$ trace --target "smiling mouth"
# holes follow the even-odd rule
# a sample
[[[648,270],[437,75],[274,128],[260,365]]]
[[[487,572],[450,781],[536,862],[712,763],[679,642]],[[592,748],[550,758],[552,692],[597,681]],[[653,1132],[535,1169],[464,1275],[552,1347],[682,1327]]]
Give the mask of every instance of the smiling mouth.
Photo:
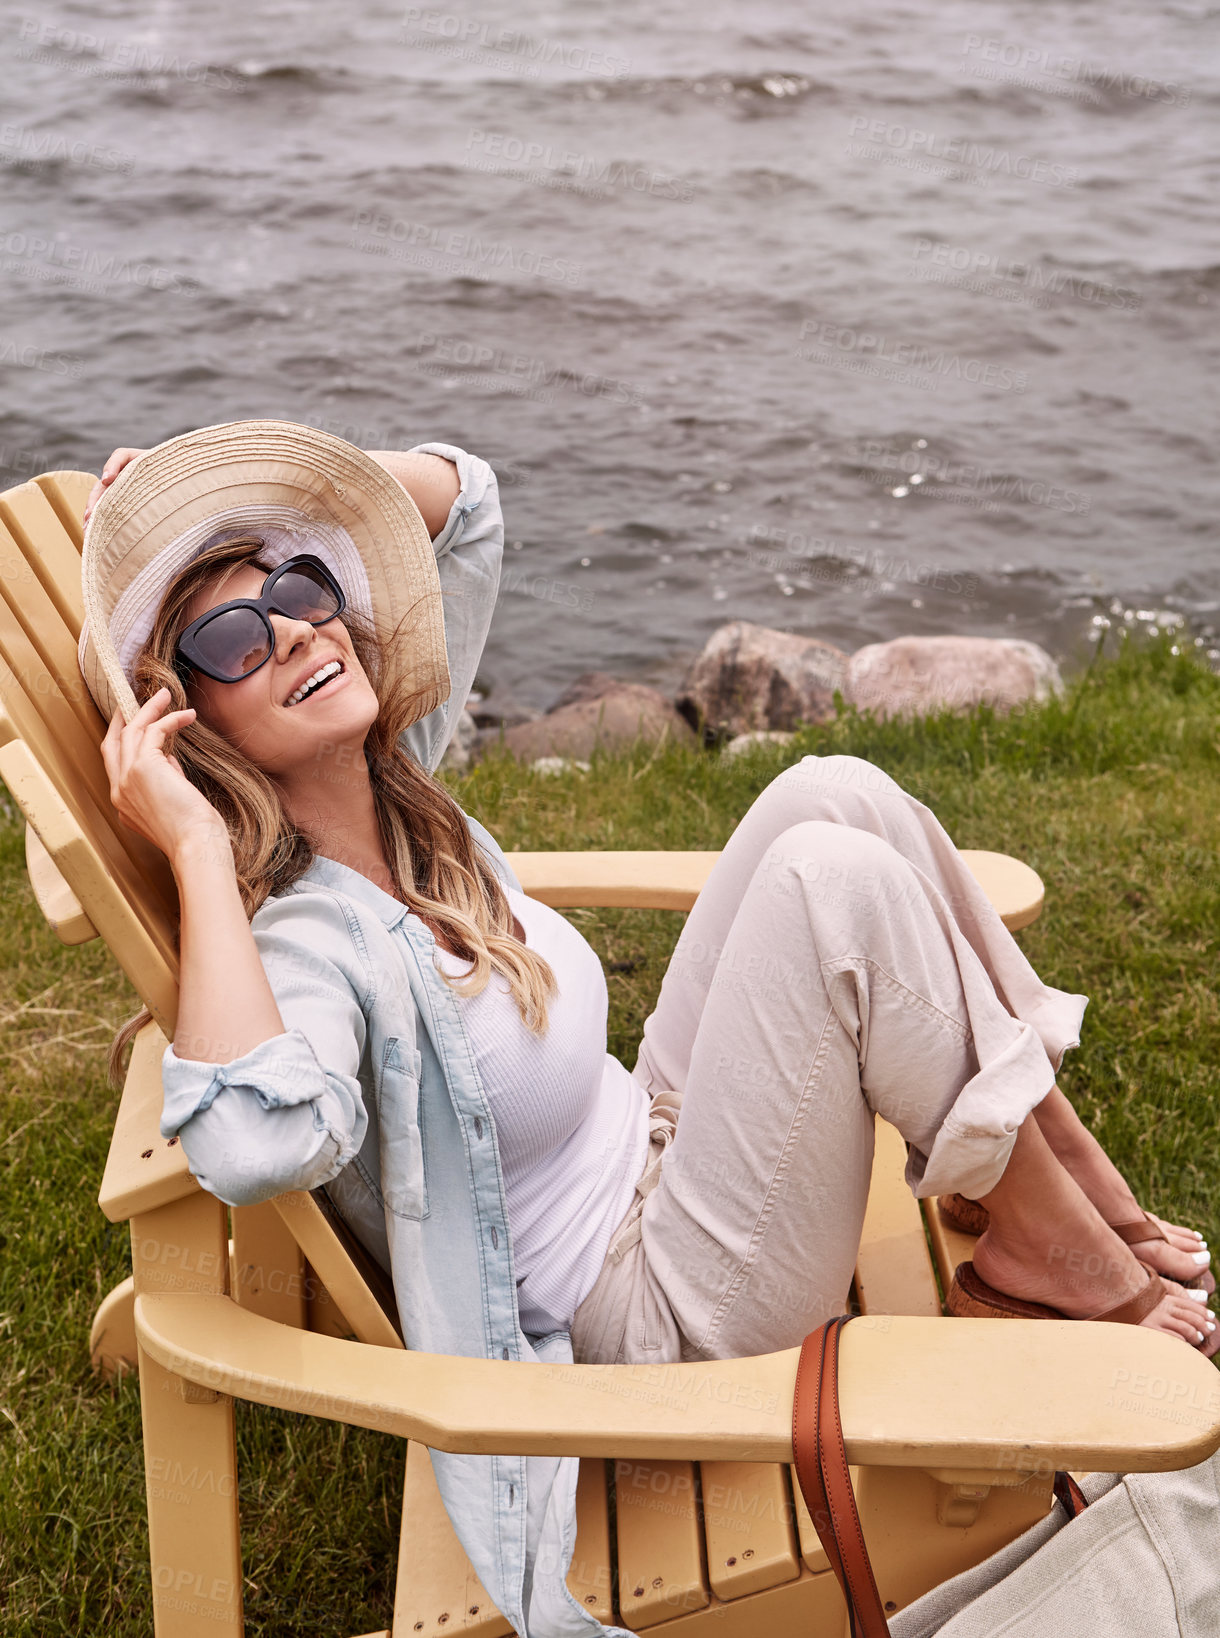
[[[341,661],[333,660],[320,667],[284,702],[286,707],[295,706],[315,693],[335,677],[343,674],[345,669]]]

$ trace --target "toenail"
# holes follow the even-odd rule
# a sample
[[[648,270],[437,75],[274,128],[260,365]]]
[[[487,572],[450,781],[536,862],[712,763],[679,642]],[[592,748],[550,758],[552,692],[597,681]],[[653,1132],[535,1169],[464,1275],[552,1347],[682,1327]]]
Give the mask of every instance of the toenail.
[[[1206,1250],[1200,1250],[1190,1255],[1197,1264],[1203,1265],[1210,1261],[1210,1253]]]
[[[1185,1288],[1185,1294],[1188,1298],[1202,1302],[1207,1302],[1207,1293],[1197,1289]]]

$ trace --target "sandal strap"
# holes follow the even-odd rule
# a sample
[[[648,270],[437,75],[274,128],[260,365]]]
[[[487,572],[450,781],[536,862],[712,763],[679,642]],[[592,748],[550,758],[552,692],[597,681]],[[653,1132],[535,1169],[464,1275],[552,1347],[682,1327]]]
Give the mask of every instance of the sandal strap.
[[[1130,1246],[1146,1242],[1157,1241],[1169,1243],[1168,1238],[1158,1224],[1154,1222],[1149,1214],[1145,1212],[1142,1220],[1118,1224],[1109,1225],[1124,1243]]]
[[[1153,1310],[1164,1297],[1168,1289],[1159,1276],[1150,1270],[1148,1280],[1142,1290],[1122,1303],[1100,1313],[1088,1317],[1090,1321],[1106,1321],[1112,1323],[1137,1324]]]

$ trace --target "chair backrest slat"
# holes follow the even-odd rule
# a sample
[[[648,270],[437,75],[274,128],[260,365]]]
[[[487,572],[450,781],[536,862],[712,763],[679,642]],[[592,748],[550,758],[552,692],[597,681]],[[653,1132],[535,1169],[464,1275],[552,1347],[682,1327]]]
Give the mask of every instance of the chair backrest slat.
[[[93,478],[85,473],[53,473],[0,494],[0,700],[6,720],[0,728],[0,745],[16,736],[21,745],[4,745],[4,766],[22,785],[17,798],[64,880],[160,1022],[171,1024],[176,1007],[176,894],[168,863],[160,852],[121,824],[109,803],[109,785],[99,747],[106,726],[83,683],[76,657],[81,618],[80,517]]]
[[[80,544],[83,533],[77,520],[74,526],[65,519],[64,513],[72,510],[77,485],[63,481],[46,486],[30,481],[0,495],[0,520],[19,545],[44,589],[57,608],[73,648],[79,638],[83,619],[83,598],[80,579]],[[88,479],[85,474],[60,474],[61,479]]]
[[[17,735],[26,745],[92,845],[102,855],[134,909],[167,954],[175,948],[176,895],[168,863],[157,849],[120,825],[109,803],[109,789],[100,753],[100,716],[96,739],[88,734],[65,706],[53,680],[46,672],[32,672],[27,662],[19,676],[7,662],[14,642],[20,648],[19,634],[13,633],[6,606],[0,601],[0,699]]]
[[[65,619],[61,598],[53,597],[43,583],[40,571],[45,569],[47,557],[35,550],[19,529],[9,527],[8,510],[0,500],[0,593],[16,625],[22,632],[39,668],[55,680],[60,694],[89,732],[104,731],[105,723],[89,695],[79,668],[76,637]],[[79,581],[81,561],[68,546],[69,567]],[[44,526],[60,527],[44,500]],[[23,668],[13,665],[20,675]]]
[[[22,739],[13,739],[0,747],[0,775],[80,904],[167,1035],[174,1033],[177,1001],[177,956],[137,912],[129,895],[121,887],[112,864],[97,847],[79,822],[78,813],[65,803],[36,756]]]

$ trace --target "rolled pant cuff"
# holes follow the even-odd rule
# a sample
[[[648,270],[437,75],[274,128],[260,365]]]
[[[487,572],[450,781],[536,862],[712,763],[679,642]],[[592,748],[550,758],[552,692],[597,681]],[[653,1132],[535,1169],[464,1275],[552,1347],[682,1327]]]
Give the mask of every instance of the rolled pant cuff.
[[[1017,1037],[968,1080],[942,1122],[927,1159],[912,1147],[905,1175],[917,1198],[956,1193],[975,1199],[993,1189],[1002,1176],[1015,1143],[1017,1130],[1033,1108],[1052,1090],[1055,1075],[1039,1034],[1027,1023],[1019,1022]]]
[[[1037,1032],[1053,1069],[1057,1073],[1067,1050],[1079,1046],[1083,1017],[1090,1000],[1087,996],[1063,991],[1047,986],[1042,999],[1032,1007],[1021,1007],[1022,1016]]]

